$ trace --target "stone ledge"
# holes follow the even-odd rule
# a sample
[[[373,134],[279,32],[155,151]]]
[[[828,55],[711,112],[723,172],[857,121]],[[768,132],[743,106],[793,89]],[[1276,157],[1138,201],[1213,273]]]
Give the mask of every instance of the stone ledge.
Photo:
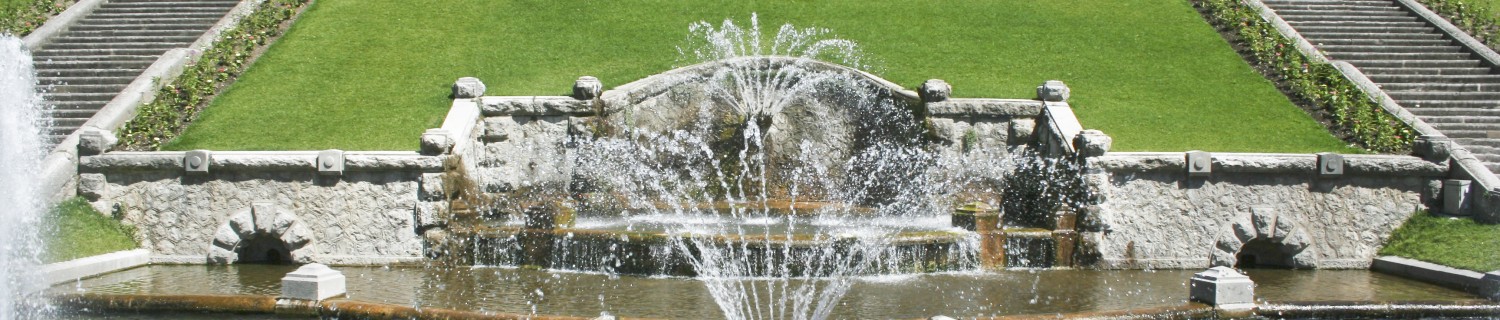
[[[316,170],[315,165],[319,151],[212,151],[210,167],[214,170],[239,171],[261,171]],[[182,160],[185,152],[113,152],[97,156],[81,157],[79,165],[80,171],[94,173],[112,171],[162,171],[183,170]],[[345,152],[345,170],[352,171],[421,170],[426,171],[442,171],[442,157],[423,156],[413,152],[389,151]]]
[[[144,265],[150,262],[152,258],[150,252],[144,249],[136,249],[99,255],[44,265],[40,268],[47,285],[54,285],[66,282]]]
[[[1500,301],[1500,280],[1492,279],[1498,276],[1492,276],[1490,280],[1486,280],[1486,274],[1469,270],[1465,270],[1407,258],[1392,256],[1383,256],[1375,259],[1371,266],[1371,270],[1426,282],[1483,296],[1491,300]]]
[[[1042,101],[1021,99],[992,99],[970,98],[954,98],[941,102],[927,102],[929,116],[940,117],[979,116],[1016,117],[1037,117],[1041,114],[1044,107]]]
[[[566,96],[487,96],[479,98],[479,107],[483,116],[541,116],[564,115],[592,115],[595,111],[590,100],[580,100]]]
[[[1313,154],[1222,153],[1212,153],[1213,163],[1212,173],[1291,173],[1316,175],[1317,155]],[[1435,177],[1442,177],[1448,174],[1449,166],[1445,163],[1435,163],[1411,156],[1381,155],[1341,155],[1345,158],[1345,175],[1411,175]],[[1183,153],[1131,152],[1113,152],[1090,160],[1091,166],[1110,172],[1120,173],[1131,172],[1155,172],[1186,171]]]

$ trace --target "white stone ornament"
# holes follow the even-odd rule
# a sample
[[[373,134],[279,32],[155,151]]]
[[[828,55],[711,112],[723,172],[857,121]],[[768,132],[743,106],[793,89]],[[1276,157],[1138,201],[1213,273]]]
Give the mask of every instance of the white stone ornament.
[[[1214,306],[1219,309],[1248,309],[1254,307],[1254,283],[1246,276],[1228,267],[1218,266],[1193,275],[1190,282],[1190,300],[1202,302]]]
[[[282,280],[282,292],[280,298],[313,301],[319,301],[338,296],[344,295],[346,290],[345,277],[339,272],[321,264],[314,263],[305,265],[286,275]]]

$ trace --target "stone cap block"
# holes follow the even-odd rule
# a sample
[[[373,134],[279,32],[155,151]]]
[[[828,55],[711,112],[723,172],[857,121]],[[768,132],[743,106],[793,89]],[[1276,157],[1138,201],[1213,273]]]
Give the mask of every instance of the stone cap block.
[[[602,82],[594,76],[580,76],[575,82],[573,89],[573,97],[580,100],[590,100],[600,97],[603,87]]]
[[[950,98],[952,90],[952,86],[944,80],[938,79],[930,79],[921,84],[918,92],[923,102],[939,102],[948,100]]]
[[[321,264],[313,263],[301,267],[282,278],[282,292],[280,298],[287,299],[318,301],[338,296],[344,295],[346,290],[345,281],[345,276],[340,272]]]
[[[1070,96],[1070,88],[1061,81],[1059,80],[1048,80],[1038,87],[1037,88],[1038,99],[1043,101],[1058,102],[1066,102]]]
[[[1213,164],[1212,154],[1208,152],[1195,150],[1186,152],[1185,157],[1185,165],[1187,168],[1188,175],[1191,177],[1205,177],[1211,175]]]
[[[1073,142],[1074,147],[1078,154],[1084,157],[1094,157],[1101,156],[1108,152],[1112,145],[1112,138],[1098,130],[1083,130],[1075,138]]]
[[[79,141],[77,145],[79,155],[84,156],[101,154],[108,151],[116,145],[118,140],[112,132],[95,128],[86,128],[79,134]]]
[[[1430,161],[1447,161],[1451,154],[1450,151],[1452,147],[1452,140],[1446,136],[1436,135],[1423,135],[1413,142],[1413,152],[1418,156]]]
[[[344,152],[345,151],[334,149],[320,151],[317,156],[315,165],[320,175],[331,175],[333,176],[342,175],[345,167]]]
[[[1254,307],[1254,283],[1246,276],[1229,267],[1217,266],[1193,275],[1190,281],[1190,300],[1199,301],[1216,307],[1220,309],[1246,309]]]
[[[193,150],[185,152],[183,159],[183,165],[186,172],[190,174],[208,174],[211,164],[212,159],[210,150]]]
[[[445,129],[429,129],[422,134],[420,145],[421,154],[426,155],[440,155],[448,153],[454,145],[454,141]]]
[[[1317,154],[1317,169],[1319,177],[1336,177],[1344,174],[1345,161],[1342,155],[1334,153],[1325,152]]]
[[[454,99],[467,99],[476,98],[484,95],[486,88],[485,84],[480,79],[473,77],[463,77],[455,81],[452,88],[452,94]]]

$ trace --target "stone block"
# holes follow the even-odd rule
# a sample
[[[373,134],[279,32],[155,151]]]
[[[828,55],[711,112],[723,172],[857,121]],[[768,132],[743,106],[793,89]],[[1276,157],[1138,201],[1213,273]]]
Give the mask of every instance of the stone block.
[[[1009,144],[1012,145],[1022,145],[1030,143],[1032,141],[1036,128],[1036,123],[1035,119],[1023,118],[1012,119],[1010,123],[1009,134],[1010,139]]]
[[[192,150],[185,153],[183,161],[184,170],[189,174],[208,174],[210,170],[211,159],[211,152],[207,150]]]
[[[602,82],[594,76],[582,76],[575,80],[573,87],[573,98],[581,100],[591,100],[597,98],[602,94],[603,88]]]
[[[447,131],[442,129],[429,129],[421,135],[420,148],[421,154],[430,156],[446,154],[450,152],[454,144],[453,140]]]
[[[344,154],[342,150],[331,149],[318,152],[315,165],[320,175],[331,175],[333,176],[342,175],[345,167]]]
[[[472,77],[459,78],[453,85],[452,90],[453,99],[467,99],[476,98],[484,95],[486,88],[485,84],[480,79]]]
[[[1191,177],[1206,177],[1211,174],[1213,165],[1212,154],[1208,152],[1200,151],[1188,151],[1185,156],[1185,165],[1187,168],[1188,175]]]
[[[87,128],[80,133],[77,148],[80,156],[98,155],[108,151],[116,145],[118,140],[112,132],[93,128]]]
[[[96,201],[103,197],[107,192],[108,185],[106,176],[103,174],[79,174],[78,189],[78,194],[91,201]]]
[[[342,273],[321,264],[314,263],[304,265],[282,278],[282,291],[279,298],[312,301],[319,301],[330,298],[345,295],[345,278]]]
[[[1066,102],[1070,96],[1070,89],[1062,81],[1056,80],[1049,80],[1037,88],[1038,99],[1043,101],[1058,102]]]
[[[1340,154],[1325,152],[1317,154],[1317,164],[1318,176],[1323,177],[1335,177],[1342,176],[1344,172],[1344,158]]]
[[[1416,155],[1430,161],[1447,161],[1451,154],[1452,142],[1450,138],[1438,135],[1424,135],[1419,137],[1414,143],[1413,150]]]
[[[1214,306],[1219,309],[1248,309],[1254,307],[1254,283],[1246,276],[1237,272],[1232,268],[1221,266],[1217,266],[1193,275],[1190,282],[1190,300],[1202,302]]]
[[[919,95],[924,102],[939,102],[948,100],[951,95],[952,89],[951,85],[945,81],[940,79],[928,79],[919,87]]]
[[[1481,296],[1492,301],[1500,301],[1500,271],[1491,271],[1482,276],[1478,291]]]
[[[1112,138],[1098,130],[1083,130],[1080,134],[1076,136],[1073,142],[1073,146],[1080,156],[1087,157],[1095,157],[1104,155],[1111,148],[1112,142]]]
[[[1443,206],[1441,213],[1451,215],[1468,215],[1472,204],[1471,189],[1471,180],[1461,180],[1451,179],[1444,181],[1443,192]]]
[[[252,219],[255,230],[259,233],[279,233],[280,229],[276,226],[277,212],[274,202],[265,201],[257,201],[252,203],[251,214]]]

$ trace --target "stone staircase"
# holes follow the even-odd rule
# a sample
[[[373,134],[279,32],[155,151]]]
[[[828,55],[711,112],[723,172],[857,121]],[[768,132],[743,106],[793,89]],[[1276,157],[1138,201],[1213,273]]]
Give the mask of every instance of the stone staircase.
[[[60,141],[80,127],[169,49],[188,47],[238,4],[239,0],[109,0],[37,49],[32,51],[41,94],[50,105],[50,114],[54,120],[51,136],[52,142]]]
[[[1473,153],[1493,172],[1500,172],[1500,76],[1494,68],[1420,17],[1393,0],[1264,0],[1262,1],[1330,59],[1345,61],[1357,67],[1399,104]]]

